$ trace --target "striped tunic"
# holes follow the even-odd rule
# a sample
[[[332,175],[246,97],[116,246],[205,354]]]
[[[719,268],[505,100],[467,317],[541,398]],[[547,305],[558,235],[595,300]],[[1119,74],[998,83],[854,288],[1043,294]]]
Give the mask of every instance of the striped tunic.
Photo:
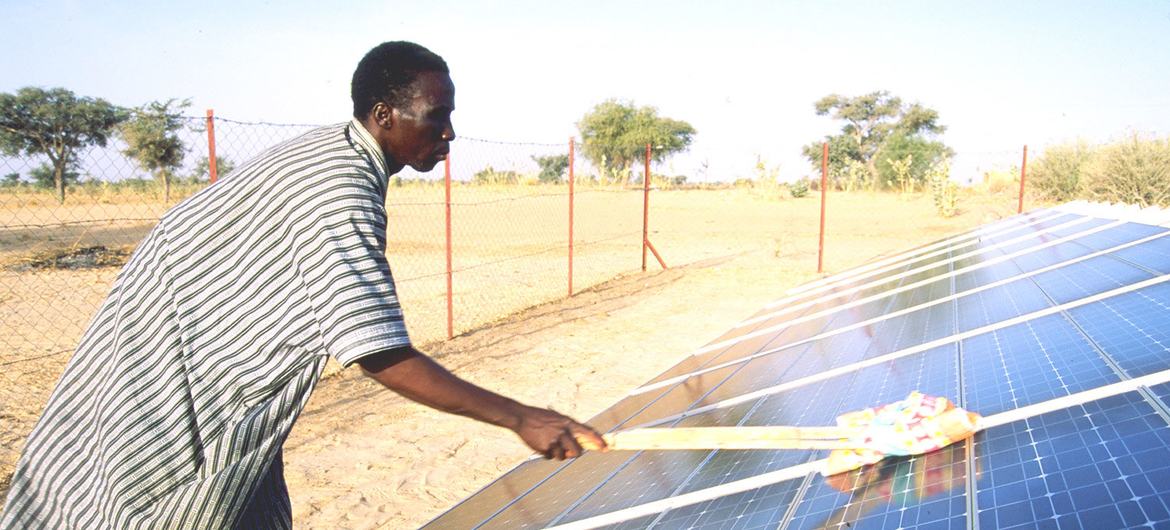
[[[368,354],[409,344],[385,252],[387,168],[377,143],[357,121],[317,129],[274,148],[170,210],[140,244],[85,333],[31,435],[13,477],[0,528],[160,529],[165,528],[291,528],[291,509],[282,473],[281,446],[316,384],[330,355],[345,366]]]

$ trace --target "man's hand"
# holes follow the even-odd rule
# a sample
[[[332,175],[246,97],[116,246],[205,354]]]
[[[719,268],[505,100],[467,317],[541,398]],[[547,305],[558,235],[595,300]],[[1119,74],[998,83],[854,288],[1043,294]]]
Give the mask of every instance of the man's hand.
[[[594,449],[604,449],[606,445],[601,436],[591,428],[554,411],[521,405],[522,409],[519,414],[519,422],[515,431],[527,445],[547,459],[563,460],[580,456],[584,451],[582,444]]]

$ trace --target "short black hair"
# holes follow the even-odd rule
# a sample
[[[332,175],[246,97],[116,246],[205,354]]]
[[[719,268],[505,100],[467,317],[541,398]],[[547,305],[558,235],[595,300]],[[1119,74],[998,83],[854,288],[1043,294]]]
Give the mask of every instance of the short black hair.
[[[403,41],[383,42],[369,51],[360,61],[353,75],[351,86],[354,118],[364,119],[370,112],[376,103],[383,102],[393,107],[400,108],[407,103],[407,89],[422,72],[439,72],[449,74],[448,66],[441,57],[422,46],[415,43]]]

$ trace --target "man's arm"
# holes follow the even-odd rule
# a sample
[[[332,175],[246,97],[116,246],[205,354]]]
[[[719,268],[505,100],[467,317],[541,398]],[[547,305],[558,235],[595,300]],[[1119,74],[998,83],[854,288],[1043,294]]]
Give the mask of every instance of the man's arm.
[[[579,436],[604,449],[605,444],[600,435],[590,428],[554,411],[527,406],[472,384],[454,375],[426,355],[409,346],[371,355],[358,360],[365,374],[392,390],[412,400],[439,410],[468,417],[513,430],[530,447],[547,458],[560,460],[579,456],[583,451],[575,437]]]

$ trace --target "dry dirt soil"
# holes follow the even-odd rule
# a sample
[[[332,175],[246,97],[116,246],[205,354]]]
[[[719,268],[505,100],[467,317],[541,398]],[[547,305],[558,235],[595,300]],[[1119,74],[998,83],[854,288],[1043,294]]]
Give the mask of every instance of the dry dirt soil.
[[[537,250],[513,259],[499,260],[519,251],[509,242],[537,224],[551,234],[568,226],[565,221],[539,221],[537,211],[562,219],[560,196],[477,203],[476,208],[492,209],[491,222],[470,222],[463,237],[469,250],[465,255],[463,306],[476,317],[464,319],[456,330],[470,330],[446,341],[442,289],[425,268],[442,258],[431,232],[391,242],[390,261],[402,254],[396,276],[418,278],[402,286],[405,310],[414,340],[462,377],[527,403],[552,407],[584,421],[795,286],[816,278],[818,198],[784,199],[765,189],[658,191],[652,197],[651,240],[670,268],[661,271],[651,256],[649,272],[639,272],[640,219],[608,210],[615,201],[632,202],[625,194],[584,199],[577,241],[595,241],[577,248],[582,276],[575,295],[565,299],[564,254]],[[422,408],[378,387],[356,371],[332,368],[285,445],[286,472],[297,528],[406,528],[421,525],[526,458],[529,453],[511,432]],[[20,233],[0,249],[10,251],[0,272],[0,354],[0,495],[22,446],[85,324],[102,298],[118,268],[60,269],[20,268],[31,259],[14,247],[31,247],[30,234]],[[826,273],[841,271],[879,256],[903,250],[1015,213],[1014,197],[971,195],[961,198],[961,215],[945,219],[935,215],[929,196],[853,193],[830,195],[825,258]],[[71,233],[55,236],[73,246],[103,243],[97,233]],[[128,226],[113,232],[109,247],[133,238],[148,227]]]

